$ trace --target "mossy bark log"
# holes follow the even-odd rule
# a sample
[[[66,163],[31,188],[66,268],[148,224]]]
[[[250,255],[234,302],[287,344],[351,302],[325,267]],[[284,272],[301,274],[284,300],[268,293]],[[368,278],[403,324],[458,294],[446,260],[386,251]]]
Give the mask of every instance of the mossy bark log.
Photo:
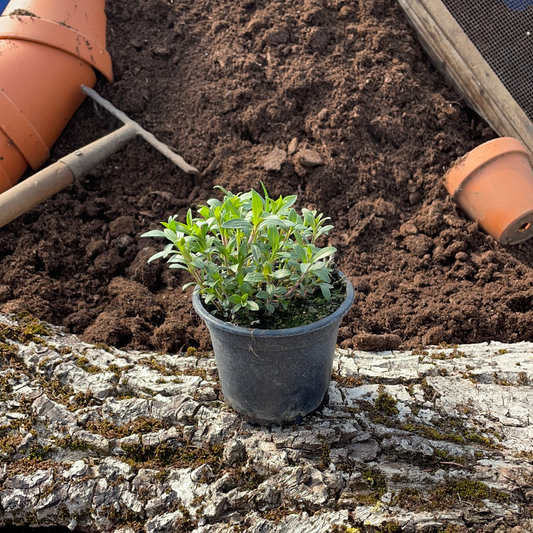
[[[0,524],[67,526],[80,531],[125,532],[191,531],[197,533],[263,532],[448,531],[528,531],[532,528],[533,482],[532,418],[533,343],[450,346],[405,352],[338,351],[328,404],[293,428],[259,427],[248,424],[223,403],[213,355],[190,350],[182,354],[150,354],[92,347],[52,326],[34,329],[31,337],[20,335],[27,317],[19,325],[13,317],[0,316],[4,345],[0,375]]]

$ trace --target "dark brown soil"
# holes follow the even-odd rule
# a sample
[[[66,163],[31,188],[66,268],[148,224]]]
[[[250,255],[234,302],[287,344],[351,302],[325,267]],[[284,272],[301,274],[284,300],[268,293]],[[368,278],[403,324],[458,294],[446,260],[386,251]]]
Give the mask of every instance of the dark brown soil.
[[[116,83],[98,82],[97,90],[202,171],[197,178],[185,175],[145,143],[133,142],[81,181],[0,230],[0,310],[7,313],[26,309],[41,319],[64,325],[89,341],[124,347],[176,351],[188,346],[209,348],[208,332],[192,310],[189,293],[181,292],[187,276],[158,264],[145,264],[158,243],[138,237],[172,214],[179,214],[212,196],[216,183],[237,192],[265,183],[272,195],[298,193],[300,206],[315,208],[332,217],[335,227],[329,242],[338,248],[337,263],[356,286],[356,300],[340,331],[343,346],[364,345],[368,338],[374,346],[419,344],[533,340],[532,242],[506,249],[484,234],[459,211],[442,186],[442,175],[457,158],[495,135],[461,101],[427,59],[395,0],[269,0],[108,0],[108,46],[114,61]],[[115,127],[107,114],[86,101],[59,139],[52,157],[56,159],[103,135]],[[275,148],[293,151],[276,170],[265,171],[264,160]],[[372,335],[386,335],[381,342]],[[311,161],[319,155],[323,164]]]

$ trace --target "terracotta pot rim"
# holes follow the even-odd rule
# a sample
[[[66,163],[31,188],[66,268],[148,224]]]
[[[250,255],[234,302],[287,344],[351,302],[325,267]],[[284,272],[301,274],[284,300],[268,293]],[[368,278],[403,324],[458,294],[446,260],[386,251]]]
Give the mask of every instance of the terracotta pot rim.
[[[454,198],[465,183],[474,173],[501,156],[515,152],[525,155],[532,162],[530,154],[520,141],[512,137],[501,137],[484,143],[478,146],[457,160],[444,176],[445,185],[450,195]]]
[[[26,15],[22,16],[13,16],[5,15],[0,17],[0,39],[23,40],[46,45],[63,51],[80,58],[85,62],[102,73],[109,81],[113,82],[112,64],[110,54],[95,39],[83,34],[75,29],[52,21]]]

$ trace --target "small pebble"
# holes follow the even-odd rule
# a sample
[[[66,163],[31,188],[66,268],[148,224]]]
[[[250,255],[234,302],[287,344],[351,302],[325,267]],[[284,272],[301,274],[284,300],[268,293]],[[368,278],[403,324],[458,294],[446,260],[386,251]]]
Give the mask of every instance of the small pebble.
[[[266,157],[263,162],[263,168],[267,171],[271,172],[280,170],[283,163],[286,160],[287,154],[285,151],[277,147],[276,147]]]
[[[297,154],[297,158],[301,165],[305,167],[315,167],[324,164],[322,159],[319,153],[314,150],[310,149],[301,149]]]

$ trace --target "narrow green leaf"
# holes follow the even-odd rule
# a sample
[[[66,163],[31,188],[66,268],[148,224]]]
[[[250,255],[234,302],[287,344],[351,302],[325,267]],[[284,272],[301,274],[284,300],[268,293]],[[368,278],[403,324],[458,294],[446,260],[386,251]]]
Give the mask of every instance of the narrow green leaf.
[[[248,247],[247,240],[243,239],[238,249],[238,256],[240,261],[243,262],[248,256]]]
[[[251,249],[252,255],[255,261],[260,261],[262,254],[260,247],[256,244],[252,244],[251,247]]]
[[[204,301],[207,305],[208,304],[216,297],[215,294],[211,293],[209,293],[204,296]]]
[[[273,250],[276,250],[278,246],[280,240],[280,236],[279,231],[277,227],[273,225],[269,225],[267,230],[268,238],[270,245]]]
[[[187,235],[191,235],[192,230],[190,229],[195,227],[194,224],[190,227],[182,223],[178,222],[176,222],[175,229],[176,227],[176,231],[178,231],[182,233]]]
[[[163,251],[158,252],[150,257],[148,260],[148,263],[152,262],[154,260],[161,258],[166,258],[170,253],[171,255],[172,251],[165,248]]]
[[[205,219],[208,219],[210,215],[210,211],[208,207],[206,206],[199,206],[197,210],[200,215]]]
[[[282,279],[287,277],[291,275],[291,271],[288,269],[284,268],[273,272],[272,276],[276,279]]]
[[[251,310],[254,311],[259,311],[260,307],[259,306],[256,302],[252,301],[247,301],[246,303],[246,307]]]
[[[141,237],[164,237],[166,236],[163,230],[151,230],[141,235]]]
[[[333,230],[334,226],[332,225],[327,225],[320,228],[320,229],[317,233],[317,237],[324,235],[327,235],[332,228]]]
[[[286,229],[295,225],[291,222],[289,220],[285,220],[276,215],[269,215],[265,217],[259,226],[259,229],[263,229],[265,227],[269,228],[270,226],[274,226],[279,227],[283,229]]]
[[[244,280],[251,283],[260,283],[266,280],[265,276],[261,273],[257,272],[250,272],[245,276]]]
[[[168,228],[164,230],[164,234],[167,239],[173,242],[174,242],[179,239],[178,238],[176,233],[170,229],[168,229]]]
[[[286,209],[287,209],[293,206],[297,199],[297,196],[295,195],[289,195],[283,199],[283,208]]]
[[[232,219],[223,223],[222,228],[225,229],[239,229],[243,231],[248,232],[252,230],[252,225],[249,221],[242,219]]]
[[[207,202],[207,204],[211,207],[219,207],[222,205],[220,201],[217,199],[209,199]]]
[[[337,250],[335,247],[326,247],[324,248],[319,250],[313,257],[313,261],[317,261],[326,257],[333,255]]]
[[[316,211],[311,211],[305,208],[302,208],[302,214],[304,218],[305,223],[310,226],[314,226],[315,218]]]
[[[191,263],[194,267],[199,269],[203,269],[205,265],[204,266],[204,261],[198,257],[195,257],[191,262]]]
[[[322,268],[313,270],[313,273],[316,277],[325,282],[328,283],[330,282],[330,276],[329,271],[326,267],[322,267]]]
[[[311,263],[301,263],[300,266],[300,270],[302,274],[306,274],[311,266]]]
[[[263,182],[264,181],[260,181],[261,187],[262,187],[265,199],[269,199],[269,196],[266,187]]]
[[[230,215],[230,218],[240,218],[240,216],[236,208],[234,203],[231,198],[226,198],[222,205],[222,208],[225,213],[225,214]]]
[[[212,188],[217,189],[223,192],[225,196],[229,197],[233,197],[234,196],[231,192],[226,190],[226,189],[219,185],[216,185]]]
[[[169,217],[168,221],[167,223],[163,222],[160,223],[166,228],[170,229],[171,231],[175,231],[175,220],[173,217]]]
[[[268,261],[267,261],[263,263],[262,272],[265,277],[266,278],[272,274],[273,269],[272,264]]]
[[[190,209],[188,209],[186,217],[186,224],[189,228],[192,227],[193,223],[192,210]]]
[[[331,299],[331,295],[330,288],[332,288],[333,287],[329,284],[325,283],[320,283],[319,286],[323,295],[325,299],[329,301]]]
[[[260,221],[263,210],[263,200],[261,196],[254,190],[251,191],[252,197],[252,222],[254,226],[258,225]]]
[[[298,259],[298,260],[303,262],[307,261],[307,255],[305,250],[300,244],[296,244],[294,247],[294,251]]]

